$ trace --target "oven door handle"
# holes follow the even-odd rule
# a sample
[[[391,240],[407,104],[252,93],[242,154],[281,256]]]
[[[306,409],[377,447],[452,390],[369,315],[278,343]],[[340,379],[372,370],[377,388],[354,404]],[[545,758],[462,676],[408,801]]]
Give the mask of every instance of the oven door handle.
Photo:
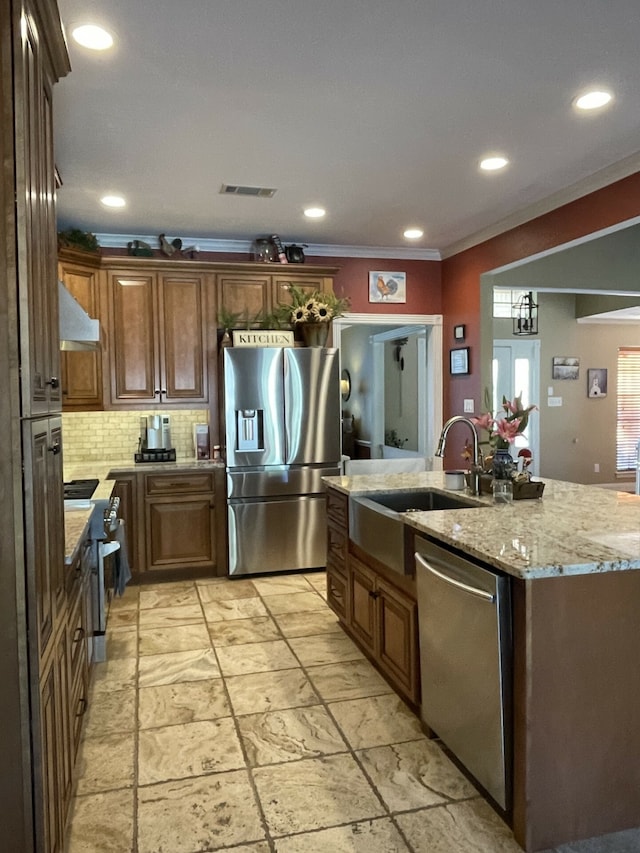
[[[103,558],[110,555],[120,549],[120,543],[116,541],[111,541],[102,543],[100,543],[99,547],[100,549],[100,553]]]

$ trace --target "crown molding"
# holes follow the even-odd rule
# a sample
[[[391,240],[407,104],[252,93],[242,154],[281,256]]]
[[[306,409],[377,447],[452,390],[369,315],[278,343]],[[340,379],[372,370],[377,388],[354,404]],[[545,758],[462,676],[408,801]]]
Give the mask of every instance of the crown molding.
[[[437,250],[399,247],[374,247],[331,244],[305,244],[305,255],[317,257],[338,257],[407,260],[425,260],[438,261],[442,258]],[[251,254],[253,240],[216,239],[192,237],[182,237],[183,247],[195,246],[199,252]],[[128,243],[136,239],[149,243],[152,247],[156,247],[158,240],[157,235],[149,236],[100,233],[95,235],[101,248],[126,248]]]

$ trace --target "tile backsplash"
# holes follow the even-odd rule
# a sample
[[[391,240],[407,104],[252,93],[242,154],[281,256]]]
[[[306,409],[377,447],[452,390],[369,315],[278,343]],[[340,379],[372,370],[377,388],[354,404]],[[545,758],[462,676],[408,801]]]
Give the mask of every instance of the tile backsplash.
[[[141,417],[161,412],[145,410],[147,411],[109,411],[66,413],[62,414],[63,434],[63,449],[65,463],[75,463],[95,461],[120,461],[130,459],[133,463],[133,455],[137,451]],[[164,410],[171,418],[171,438],[178,457],[194,457],[193,436],[193,423],[208,423],[209,415],[207,408],[193,410]]]

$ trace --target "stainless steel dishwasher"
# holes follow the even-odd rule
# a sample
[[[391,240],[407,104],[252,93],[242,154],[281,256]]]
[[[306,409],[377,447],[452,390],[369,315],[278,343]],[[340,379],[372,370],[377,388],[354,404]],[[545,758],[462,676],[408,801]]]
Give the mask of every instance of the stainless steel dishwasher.
[[[512,653],[510,591],[508,579],[422,537],[416,537],[416,566],[422,695],[421,715],[423,721],[443,742],[493,799],[505,810],[510,809],[512,734],[511,709]]]

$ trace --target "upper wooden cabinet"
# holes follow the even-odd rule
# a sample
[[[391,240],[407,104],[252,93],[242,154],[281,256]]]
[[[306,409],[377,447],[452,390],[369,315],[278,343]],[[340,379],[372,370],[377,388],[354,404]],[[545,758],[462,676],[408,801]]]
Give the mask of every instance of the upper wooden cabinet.
[[[69,66],[64,44],[57,41],[59,26],[53,19],[53,12],[43,4],[27,4],[20,15],[20,7],[14,10],[16,20],[20,19],[21,34],[14,39],[20,50],[14,57],[15,91],[14,112],[18,187],[16,193],[16,240],[19,295],[20,353],[23,418],[59,412],[61,407],[55,220],[55,169],[53,156],[52,87],[57,77],[67,73]]]
[[[251,274],[243,274],[232,272],[219,273],[217,280],[217,291],[218,315],[222,312],[237,316],[248,324],[258,322],[260,318],[269,314],[271,310],[271,276],[257,273]]]
[[[332,290],[333,284],[333,277],[312,272],[306,274],[298,267],[291,265],[286,273],[279,272],[272,276],[271,293],[272,305],[274,309],[280,306],[291,304],[291,298],[288,288],[292,285],[310,294],[316,291],[327,292]]]
[[[276,265],[254,264],[250,270],[226,271],[219,272],[217,276],[217,293],[218,311],[239,316],[241,322],[255,325],[282,306],[292,303],[288,286],[293,285],[309,293],[319,290],[323,292],[332,290],[335,268],[330,270],[302,268],[298,265]]]
[[[102,356],[100,352],[70,351],[61,353],[61,376],[62,402],[64,410],[82,410],[101,409],[103,403],[102,380]],[[69,254],[60,254],[58,265],[58,277],[78,302],[92,318],[100,320],[104,323],[101,299],[99,256],[73,257]]]
[[[108,272],[109,311],[111,335],[109,354],[112,405],[132,403],[141,404],[203,403],[208,401],[208,359],[206,318],[208,307],[206,275],[197,273],[135,270],[122,269]]]
[[[221,312],[238,317],[238,323],[255,326],[280,307],[292,302],[288,289],[291,284],[305,291],[332,291],[335,267],[247,263],[231,263],[92,255],[75,250],[62,249],[59,257],[58,274],[70,291],[90,315],[101,322],[102,351],[98,353],[76,352],[62,353],[62,390],[65,410],[86,410],[106,408],[161,406],[185,407],[217,401],[216,378],[217,330]]]

